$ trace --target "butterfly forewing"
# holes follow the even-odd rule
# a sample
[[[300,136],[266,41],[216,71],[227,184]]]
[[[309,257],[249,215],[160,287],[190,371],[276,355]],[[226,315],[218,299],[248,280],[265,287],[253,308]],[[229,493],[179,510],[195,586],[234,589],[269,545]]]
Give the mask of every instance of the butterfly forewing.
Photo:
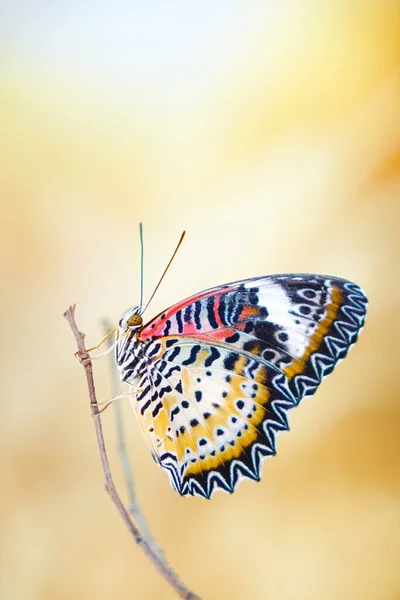
[[[275,438],[278,431],[288,429],[286,411],[297,404],[306,395],[313,394],[321,381],[348,352],[364,323],[367,300],[359,286],[342,279],[315,275],[278,275],[235,282],[204,291],[173,306],[144,327],[138,336],[134,353],[127,342],[119,359],[122,379],[139,386],[141,390],[133,403],[144,433],[148,437],[153,454],[161,466],[168,471],[172,485],[183,495],[199,495],[209,498],[217,487],[232,492],[242,476],[258,480],[263,458],[275,453]]]

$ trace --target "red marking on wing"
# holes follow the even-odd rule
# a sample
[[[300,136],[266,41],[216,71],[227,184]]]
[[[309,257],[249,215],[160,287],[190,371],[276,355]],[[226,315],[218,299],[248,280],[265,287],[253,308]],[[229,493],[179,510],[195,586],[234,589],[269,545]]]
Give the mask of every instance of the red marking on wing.
[[[166,321],[174,316],[179,311],[185,310],[188,306],[209,297],[214,297],[214,316],[219,326],[224,327],[218,315],[218,309],[220,296],[226,292],[232,290],[231,286],[222,288],[216,288],[198,293],[172,306],[145,325],[138,336],[141,341],[145,340],[151,337],[156,337],[163,336]],[[192,309],[192,316],[189,322],[183,322],[183,330],[180,334],[175,331],[171,331],[171,335],[176,335],[199,336],[199,331],[196,327],[194,316],[194,306]]]
[[[220,293],[219,295],[215,297],[214,310],[214,316],[217,323],[220,328],[225,327],[220,318],[219,313],[219,307],[221,295]]]
[[[248,319],[252,317],[254,317],[260,314],[260,311],[258,307],[246,305],[242,310],[240,315],[238,319],[238,322],[247,320]]]

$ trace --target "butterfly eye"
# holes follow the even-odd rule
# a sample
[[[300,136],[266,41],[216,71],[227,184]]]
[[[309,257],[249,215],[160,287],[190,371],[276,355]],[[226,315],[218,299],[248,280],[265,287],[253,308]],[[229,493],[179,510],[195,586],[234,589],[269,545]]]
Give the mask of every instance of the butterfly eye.
[[[128,319],[127,324],[130,327],[134,327],[142,325],[143,319],[142,321],[142,317],[138,314],[134,314]]]

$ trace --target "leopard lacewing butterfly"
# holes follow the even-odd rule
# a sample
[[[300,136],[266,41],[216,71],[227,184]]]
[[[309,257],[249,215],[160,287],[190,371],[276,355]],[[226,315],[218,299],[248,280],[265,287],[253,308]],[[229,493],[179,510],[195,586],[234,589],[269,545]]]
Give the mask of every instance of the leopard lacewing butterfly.
[[[120,320],[116,353],[116,360],[122,381],[138,390],[131,402],[155,461],[168,473],[172,486],[183,496],[198,495],[209,499],[217,488],[232,493],[242,477],[259,481],[264,458],[276,454],[276,433],[289,429],[287,413],[305,397],[314,394],[321,382],[347,354],[356,341],[365,321],[367,299],[361,288],[354,283],[337,277],[311,274],[278,274],[251,278],[222,285],[200,292],[172,306],[144,325],[141,306],[132,307]]]

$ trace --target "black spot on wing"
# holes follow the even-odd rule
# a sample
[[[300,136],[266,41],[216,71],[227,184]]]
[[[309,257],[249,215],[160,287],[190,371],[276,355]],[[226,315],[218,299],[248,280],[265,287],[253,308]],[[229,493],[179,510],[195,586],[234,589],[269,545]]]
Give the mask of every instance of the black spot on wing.
[[[190,323],[191,319],[191,317],[192,305],[190,304],[185,308],[184,315],[184,319],[185,323]]]
[[[179,347],[175,347],[169,355],[167,356],[168,360],[172,362],[180,353],[180,351],[181,351]]]
[[[231,304],[233,304],[231,312],[230,319],[231,323],[233,324],[237,323],[238,320],[243,309],[245,305],[245,294],[243,294],[244,287],[240,288],[239,289],[239,290],[235,296],[235,301]]]
[[[155,407],[152,412],[153,419],[154,418],[158,415],[158,413],[163,409],[163,405],[160,401]]]
[[[176,365],[174,365],[165,373],[164,377],[168,379],[172,374],[176,371],[180,372],[181,370],[180,366]]]
[[[171,338],[166,341],[166,347],[169,348],[173,345],[177,343],[179,340],[176,338]]]
[[[168,378],[167,379],[176,371],[180,372],[181,369],[179,365],[173,365],[167,372],[166,370],[164,377]]]
[[[158,353],[161,347],[162,346],[158,343],[156,344],[155,344],[153,348],[147,354],[149,358],[150,358]]]
[[[201,328],[201,322],[200,318],[201,312],[201,303],[198,299],[195,303],[195,308],[194,317],[196,329],[200,330]]]
[[[143,405],[140,409],[141,414],[143,415],[147,409],[150,405],[151,403],[151,399],[148,399]]]
[[[239,354],[234,352],[230,352],[224,361],[224,365],[225,369],[229,370],[233,370],[235,364],[238,359],[239,361],[240,356]]]
[[[204,366],[207,367],[211,366],[214,361],[218,359],[221,355],[218,349],[213,346],[211,346],[209,355],[204,362]]]
[[[250,320],[246,322],[243,330],[244,330],[245,333],[250,333],[252,332],[254,328],[254,323]]]
[[[307,298],[310,299],[312,299],[316,297],[316,291],[311,289],[307,289],[303,291],[303,295]]]
[[[169,333],[171,326],[171,321],[169,318],[166,322],[164,330],[163,335],[167,336]]]
[[[258,296],[259,288],[255,287],[249,289],[248,298],[249,303],[254,306],[257,306],[258,304],[259,299]]]
[[[289,337],[287,333],[283,331],[281,331],[281,332],[277,334],[277,337],[281,343],[282,341],[283,343],[287,341]]]
[[[171,414],[170,421],[173,422],[175,416],[179,414],[180,410],[180,408],[181,407],[177,406],[171,411]]]
[[[150,385],[147,385],[140,393],[139,395],[138,393],[137,400],[139,401],[141,400],[149,393],[150,389]]]
[[[186,366],[194,363],[201,348],[200,345],[196,345],[191,348],[191,349],[189,357],[186,360],[182,361],[182,365],[184,365]]]
[[[169,385],[167,385],[160,389],[159,393],[159,397],[161,398],[167,393],[173,392],[172,391],[172,387]]]
[[[239,341],[240,337],[239,332],[238,334],[237,332],[232,335],[226,338],[225,337],[225,342],[230,343],[235,343]]]
[[[214,308],[215,302],[215,298],[214,296],[210,296],[207,300],[207,316],[210,324],[215,330],[219,327],[215,317]]]
[[[162,377],[160,373],[157,373],[154,379],[153,383],[156,388],[160,386],[162,379]]]
[[[225,294],[224,294],[220,296],[218,306],[218,314],[220,321],[223,325],[227,325],[226,316],[226,309]]]
[[[182,312],[181,310],[180,310],[179,309],[176,313],[176,319],[178,327],[178,332],[181,333],[183,332]]]
[[[244,350],[251,353],[252,352],[257,348],[259,347],[259,342],[256,340],[252,339],[252,340],[245,342],[243,346],[243,350]]]

